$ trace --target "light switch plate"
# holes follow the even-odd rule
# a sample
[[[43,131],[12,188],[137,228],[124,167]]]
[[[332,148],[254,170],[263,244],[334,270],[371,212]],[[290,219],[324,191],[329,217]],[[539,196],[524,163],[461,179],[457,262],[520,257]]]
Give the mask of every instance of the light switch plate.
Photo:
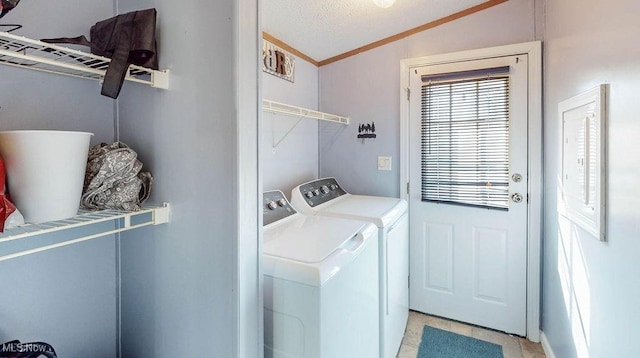
[[[378,163],[377,168],[378,170],[391,171],[392,159],[392,157],[388,156],[378,156]]]

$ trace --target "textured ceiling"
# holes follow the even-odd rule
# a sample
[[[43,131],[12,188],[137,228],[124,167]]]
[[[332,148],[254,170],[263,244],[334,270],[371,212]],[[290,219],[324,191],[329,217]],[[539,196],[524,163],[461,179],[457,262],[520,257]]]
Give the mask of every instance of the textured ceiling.
[[[317,61],[321,61],[382,39],[442,18],[482,3],[487,0],[397,0],[392,7],[385,9],[377,7],[372,0],[264,0],[262,4],[262,24],[263,30]]]

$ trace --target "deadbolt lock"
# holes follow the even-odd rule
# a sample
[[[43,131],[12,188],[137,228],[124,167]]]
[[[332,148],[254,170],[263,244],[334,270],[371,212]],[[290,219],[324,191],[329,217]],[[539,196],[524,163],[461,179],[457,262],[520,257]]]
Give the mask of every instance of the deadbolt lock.
[[[518,173],[516,173],[512,175],[512,180],[517,183],[522,181],[522,175]]]

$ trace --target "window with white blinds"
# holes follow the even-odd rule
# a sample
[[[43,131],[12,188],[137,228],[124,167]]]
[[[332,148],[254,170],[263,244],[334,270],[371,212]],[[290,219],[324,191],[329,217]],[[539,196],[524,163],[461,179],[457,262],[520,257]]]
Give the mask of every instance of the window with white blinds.
[[[421,147],[422,155],[421,171],[422,179],[422,200],[508,210],[509,178],[509,82],[508,67],[469,72],[423,77],[421,100],[422,123],[421,127],[422,133]]]

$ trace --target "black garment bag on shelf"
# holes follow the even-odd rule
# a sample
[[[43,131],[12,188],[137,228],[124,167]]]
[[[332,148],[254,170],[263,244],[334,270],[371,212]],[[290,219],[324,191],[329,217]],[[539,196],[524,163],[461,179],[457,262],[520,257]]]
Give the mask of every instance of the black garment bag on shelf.
[[[101,94],[113,98],[117,98],[121,89],[123,82],[130,64],[134,64],[156,70],[158,69],[158,64],[155,31],[156,25],[156,9],[151,9],[135,11],[123,14],[98,22],[90,28],[90,42],[84,35],[72,38],[64,38],[42,39],[43,42],[52,43],[64,43],[88,46],[94,54],[110,58],[112,58],[105,75]]]
[[[9,11],[16,7],[20,1],[21,0],[0,0],[0,18],[1,18],[6,15]]]

